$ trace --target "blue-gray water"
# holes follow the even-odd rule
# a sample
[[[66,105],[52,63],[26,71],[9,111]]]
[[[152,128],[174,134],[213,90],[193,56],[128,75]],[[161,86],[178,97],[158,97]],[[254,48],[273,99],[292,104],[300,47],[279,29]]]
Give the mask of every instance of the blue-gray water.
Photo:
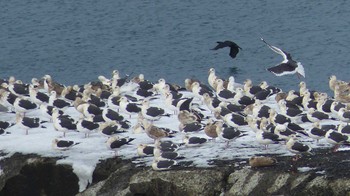
[[[317,90],[328,91],[328,77],[333,74],[346,81],[350,72],[348,68],[349,63],[350,1],[244,1],[240,0],[214,1],[144,1],[90,0],[82,1],[68,0],[62,1],[30,0],[13,0],[11,1],[0,1],[0,78],[6,78],[11,75],[28,82],[33,77],[41,77],[46,74],[50,74],[58,81],[65,84],[81,84],[97,79],[98,75],[109,76],[114,68],[125,74],[135,74],[144,73],[146,78],[155,81],[162,77],[168,81],[182,84],[185,78],[192,77],[205,81],[207,80],[207,72],[210,67],[215,67],[219,76],[226,78],[233,74],[238,82],[250,77],[255,83],[265,80],[270,84],[286,89],[296,89],[299,82],[296,76],[277,77],[265,70],[283,60],[281,56],[274,53],[259,40],[261,36],[271,43],[291,53],[295,60],[301,61],[305,68],[307,87]],[[229,49],[211,51],[217,41],[233,40],[243,48],[235,60],[228,56]],[[238,72],[234,74],[230,71],[233,66],[238,67]]]

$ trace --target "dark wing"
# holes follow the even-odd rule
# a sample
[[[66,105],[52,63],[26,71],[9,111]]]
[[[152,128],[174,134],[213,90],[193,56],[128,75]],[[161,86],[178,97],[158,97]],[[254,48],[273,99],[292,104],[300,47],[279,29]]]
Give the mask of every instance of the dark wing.
[[[98,115],[102,114],[102,110],[100,108],[93,104],[90,104],[87,109],[88,112],[94,114],[94,115]]]
[[[171,159],[175,159],[180,156],[179,155],[177,152],[166,151],[162,153],[161,156],[162,158]]]
[[[158,162],[157,165],[158,168],[163,168],[163,169],[167,168],[171,168],[175,163],[175,161],[169,160],[162,160]]]
[[[325,130],[317,128],[312,128],[310,132],[315,135],[320,136],[325,136],[326,132]]]
[[[194,137],[190,137],[189,140],[189,144],[201,144],[207,142],[207,139],[206,138]]]
[[[187,100],[185,101],[180,105],[179,109],[180,111],[185,110],[190,111],[191,106],[193,99],[194,98],[187,98],[189,99],[185,99]]]
[[[63,117],[58,119],[60,120],[59,124],[64,128],[66,128],[70,130],[76,130],[76,124],[73,123],[72,120],[71,120],[68,118]]]
[[[141,108],[137,106],[138,105],[134,103],[130,103],[126,106],[126,110],[130,112],[140,112],[141,110]]]
[[[243,49],[240,47],[235,43],[231,41],[226,41],[222,42],[216,42],[219,44],[214,48],[211,50],[216,50],[226,47],[230,47],[230,51],[229,55],[233,58],[235,58],[239,51],[239,49]]]
[[[37,95],[37,99],[42,100],[40,101],[45,102],[48,103],[49,101],[49,96],[47,94],[40,92],[38,92]]]
[[[144,153],[148,155],[153,155],[154,147],[155,146],[146,146],[143,150]]]
[[[350,112],[344,112],[343,115],[344,118],[350,118]]]
[[[72,146],[74,143],[74,141],[62,140],[61,140],[57,142],[57,147],[61,148],[68,147]]]
[[[224,128],[223,132],[222,137],[228,139],[233,139],[239,136],[240,136],[241,132],[232,127],[228,127]]]
[[[310,150],[310,147],[306,145],[299,142],[295,142],[293,146],[291,147],[293,151],[294,150],[300,152],[306,152]]]
[[[37,108],[37,105],[34,103],[28,100],[22,99],[24,100],[20,100],[18,105],[21,107],[28,109],[33,109]]]
[[[267,70],[273,73],[278,76],[280,76],[290,74],[294,74],[296,70],[297,67],[292,65],[293,64],[287,63],[282,63],[278,65],[273,67],[268,68]]]
[[[161,108],[157,107],[149,107],[146,112],[147,115],[154,117],[156,117],[160,115],[162,115],[166,112]]]
[[[124,117],[122,116],[117,112],[111,109],[107,109],[107,112],[105,114],[106,117],[110,119],[120,121],[124,119]]]
[[[211,50],[217,50],[225,47],[229,47],[234,43],[230,41],[220,42],[219,40],[217,43],[218,45],[214,48]]]
[[[29,90],[28,87],[22,84],[19,84],[15,83],[14,86],[14,88],[13,88],[16,93],[24,95],[25,93],[25,95],[29,94]]]
[[[108,126],[102,129],[102,133],[107,135],[111,135],[119,133],[121,133],[126,132],[122,130],[117,126]]]
[[[84,119],[81,123],[83,127],[88,128],[86,129],[93,130],[99,128],[99,124],[89,121],[85,120]]]
[[[135,139],[136,138],[121,138],[123,139],[114,140],[116,141],[112,142],[110,147],[113,149],[116,148],[118,148],[129,143]]]
[[[264,132],[262,133],[263,135],[264,140],[265,139],[269,139],[275,141],[279,141],[279,136],[276,134],[269,132]]]
[[[331,139],[338,143],[346,141],[348,138],[348,137],[340,133],[334,131],[330,133],[330,137],[333,138]]]
[[[23,117],[22,122],[23,125],[31,128],[39,127],[40,124],[39,123],[40,119],[39,118],[35,118]]]
[[[239,51],[239,47],[237,44],[237,47],[233,46],[231,47],[229,55],[233,58],[235,58]]]

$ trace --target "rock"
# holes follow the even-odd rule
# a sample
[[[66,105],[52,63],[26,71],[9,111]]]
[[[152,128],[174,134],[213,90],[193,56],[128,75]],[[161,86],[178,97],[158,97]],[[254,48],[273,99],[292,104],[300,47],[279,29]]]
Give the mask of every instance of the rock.
[[[257,186],[258,186],[261,179],[264,175],[263,173],[258,172],[254,172],[250,169],[249,168],[245,168],[234,172],[230,174],[228,181],[228,183],[232,185],[228,192],[229,195],[250,195]]]
[[[288,173],[283,173],[279,175],[278,175],[271,187],[270,186],[267,190],[267,192],[271,194],[274,193],[275,193],[282,189],[282,187],[287,185],[287,182],[290,176],[290,174]]]
[[[1,167],[2,165],[3,174],[0,179],[0,189],[1,187],[0,195],[73,195],[77,193],[79,189],[77,176],[73,172],[72,167],[68,165],[56,165],[57,158],[47,158],[36,155],[24,155],[17,153],[8,158],[6,158],[0,161]]]
[[[84,191],[79,193],[78,179],[70,165],[57,165],[56,161],[60,158],[48,158],[35,155],[24,155],[17,153],[0,160],[0,195],[77,195],[81,196],[138,195],[197,195],[210,196],[223,194],[227,196],[234,195],[347,195],[350,191],[350,180],[349,176],[350,162],[343,159],[349,156],[350,152],[343,151],[335,153],[330,153],[326,150],[315,151],[316,155],[304,156],[296,162],[292,162],[290,157],[274,157],[278,162],[272,167],[252,167],[247,163],[241,160],[212,160],[212,168],[197,168],[179,167],[174,170],[164,171],[154,171],[149,167],[135,167],[131,160],[123,160],[119,158],[113,158],[101,161],[96,167],[93,176],[92,184]]]
[[[219,195],[223,187],[224,187],[225,171],[210,169],[192,169],[190,170],[186,169],[184,170],[180,170],[160,172],[149,170],[142,172],[138,173],[131,178],[130,185],[130,191],[134,194],[157,195],[162,196],[165,192],[168,195]]]

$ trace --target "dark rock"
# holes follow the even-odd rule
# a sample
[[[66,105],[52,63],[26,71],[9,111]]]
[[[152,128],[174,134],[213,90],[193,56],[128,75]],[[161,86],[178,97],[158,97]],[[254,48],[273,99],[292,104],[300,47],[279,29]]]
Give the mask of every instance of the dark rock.
[[[71,166],[67,165],[56,165],[56,158],[46,158],[35,155],[23,155],[16,153],[12,157],[1,160],[2,169],[4,173],[4,177],[1,177],[1,190],[0,195],[74,195],[79,192],[78,180],[77,176],[73,172]]]
[[[97,165],[93,175],[93,180],[86,190],[79,194],[78,179],[69,165],[56,165],[57,158],[47,158],[36,155],[24,155],[17,153],[7,158],[1,160],[0,181],[1,195],[77,195],[81,196],[100,195],[104,196],[115,195],[179,195],[183,196],[190,195],[219,195],[223,193],[227,195],[347,195],[350,191],[350,162],[345,158],[350,156],[349,151],[343,151],[331,153],[329,149],[316,149],[313,155],[305,155],[296,162],[293,162],[291,157],[276,155],[258,155],[262,156],[270,156],[277,161],[276,165],[268,167],[250,167],[247,159],[233,160],[210,160],[211,168],[193,168],[183,165],[168,171],[154,171],[149,167],[135,167],[131,160],[123,160],[119,158],[114,158],[103,160]]]

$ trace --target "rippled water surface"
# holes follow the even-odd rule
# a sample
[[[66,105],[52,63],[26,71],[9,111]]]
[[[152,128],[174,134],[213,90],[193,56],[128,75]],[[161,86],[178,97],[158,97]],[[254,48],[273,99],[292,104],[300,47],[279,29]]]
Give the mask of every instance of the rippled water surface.
[[[219,76],[226,78],[232,74],[240,82],[249,77],[256,83],[266,79],[271,84],[287,89],[297,88],[298,80],[296,76],[277,77],[266,71],[267,67],[275,65],[283,59],[274,53],[259,40],[261,36],[273,44],[291,53],[294,59],[303,63],[306,71],[306,80],[308,87],[317,90],[328,91],[328,77],[333,74],[344,80],[349,80],[349,58],[350,3],[346,1],[223,1],[136,1],[96,0],[76,1],[70,0],[62,1],[15,0],[0,2],[0,77],[5,78],[11,75],[28,82],[32,77],[39,77],[50,73],[57,81],[67,84],[80,84],[97,79],[98,75],[110,76],[112,70],[117,69],[122,73],[135,75],[143,72],[147,78],[156,81],[163,76],[167,81],[182,84],[185,78],[192,77],[206,81],[209,67],[215,67]],[[243,48],[235,60],[228,56],[228,48],[212,52],[216,41],[233,40]]]

